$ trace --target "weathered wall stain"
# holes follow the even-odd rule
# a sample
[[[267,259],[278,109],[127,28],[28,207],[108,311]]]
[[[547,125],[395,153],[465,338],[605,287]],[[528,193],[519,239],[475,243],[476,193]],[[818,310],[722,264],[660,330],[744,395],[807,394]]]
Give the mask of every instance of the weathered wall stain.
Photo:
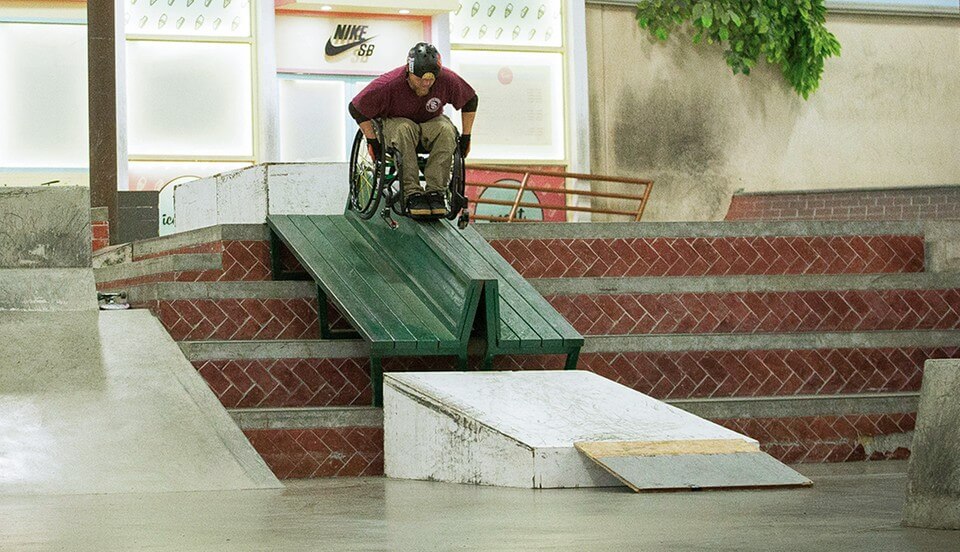
[[[615,109],[617,115],[612,129],[615,137],[613,150],[619,168],[638,172],[655,168],[670,167],[699,172],[718,168],[724,161],[722,129],[716,128],[721,113],[713,107],[711,96],[674,93],[667,82],[662,81],[650,87],[650,92],[642,96],[631,88],[621,89],[616,96]]]
[[[91,246],[92,240],[89,192],[87,188],[66,187],[62,188],[0,188],[0,268],[83,268],[91,266]]]
[[[788,86],[778,67],[762,61],[749,76],[733,75],[724,61],[721,46],[691,43],[688,30],[675,33],[667,42],[656,42],[636,24],[634,8],[588,5],[587,10],[587,42],[590,77],[591,169],[594,173],[651,178],[656,181],[643,221],[722,220],[734,191],[781,191],[960,184],[960,157],[955,155],[960,117],[960,51],[953,47],[960,38],[960,28],[953,22],[902,17],[870,18],[833,14],[827,24],[844,46],[843,55],[827,61],[821,88],[805,102]],[[631,210],[635,202],[592,200],[600,208]],[[622,193],[636,192],[631,186],[593,184],[594,189]],[[593,220],[626,220],[623,216],[594,215]]]

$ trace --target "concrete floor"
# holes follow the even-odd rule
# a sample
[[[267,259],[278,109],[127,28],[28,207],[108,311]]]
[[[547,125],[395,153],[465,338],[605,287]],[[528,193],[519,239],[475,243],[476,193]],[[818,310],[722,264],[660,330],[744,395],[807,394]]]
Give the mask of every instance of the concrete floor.
[[[810,551],[960,551],[960,532],[907,529],[899,525],[906,481],[904,463],[882,463],[800,468],[816,482],[813,488],[776,491],[733,491],[636,495],[623,489],[524,490],[373,478],[290,481],[284,491],[267,490],[133,494],[0,497],[0,549],[6,552],[28,550],[116,551],[145,550],[205,551],[368,550],[595,550]]]

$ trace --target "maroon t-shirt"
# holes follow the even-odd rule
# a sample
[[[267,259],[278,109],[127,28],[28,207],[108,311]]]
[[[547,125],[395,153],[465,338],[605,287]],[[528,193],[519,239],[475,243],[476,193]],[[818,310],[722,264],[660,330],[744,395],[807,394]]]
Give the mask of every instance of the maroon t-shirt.
[[[465,80],[448,68],[444,67],[427,95],[421,97],[416,95],[407,82],[407,66],[402,66],[380,76],[364,88],[351,102],[359,112],[370,119],[379,118],[403,117],[418,123],[424,123],[442,114],[443,108],[447,103],[459,110],[477,94]]]

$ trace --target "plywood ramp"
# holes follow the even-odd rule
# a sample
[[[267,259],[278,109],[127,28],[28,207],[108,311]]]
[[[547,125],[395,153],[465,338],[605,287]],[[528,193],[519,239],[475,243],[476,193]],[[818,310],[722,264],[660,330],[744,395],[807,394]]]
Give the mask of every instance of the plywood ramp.
[[[812,484],[809,480],[760,450],[756,443],[730,439],[646,442],[576,442],[576,448],[635,492],[650,491],[755,487],[805,486]]]
[[[611,486],[630,484],[632,488],[657,490],[691,488],[788,486],[809,484],[809,480],[760,451],[756,441],[585,370],[581,371],[525,371],[521,372],[486,372],[398,373],[386,375],[384,400],[385,474],[392,477],[515,487],[542,488]]]

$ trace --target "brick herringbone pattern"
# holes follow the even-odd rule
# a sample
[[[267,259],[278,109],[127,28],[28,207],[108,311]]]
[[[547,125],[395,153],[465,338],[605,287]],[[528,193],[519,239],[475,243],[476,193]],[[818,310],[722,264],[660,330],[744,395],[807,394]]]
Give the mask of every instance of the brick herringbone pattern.
[[[544,278],[736,275],[828,274],[851,274],[905,272],[921,272],[924,267],[923,236],[841,236],[837,237],[760,237],[595,239],[525,239],[491,240],[491,245],[526,278]]]
[[[316,312],[316,301],[307,299],[191,299],[183,300],[158,301],[156,313],[161,322],[174,339],[178,341],[219,340],[285,339],[315,339],[320,336]]]
[[[383,430],[379,428],[357,427],[340,428],[288,429],[248,429],[243,431],[250,442],[278,478],[285,479],[343,476],[370,476],[383,475]]]
[[[655,398],[664,400],[691,398],[777,396],[817,394],[825,395],[909,391],[919,391],[924,362],[933,358],[960,358],[960,347],[946,348],[865,348],[788,350],[704,351],[596,353],[581,354],[577,369],[588,370]],[[563,355],[508,355],[495,358],[495,370],[563,369]]]
[[[705,398],[848,394],[919,391],[924,361],[934,358],[960,358],[960,347],[948,348],[912,348],[710,351],[587,353],[580,356],[579,369],[588,370],[655,398],[663,400]],[[224,406],[230,408],[277,407],[362,406],[371,404],[369,360],[365,358],[333,359],[197,360],[194,365]],[[563,368],[564,355],[506,355],[495,358],[496,370],[558,370]],[[383,360],[385,372],[456,370],[456,359],[452,357],[391,357]]]
[[[829,331],[952,329],[960,327],[960,289],[941,290],[861,290],[782,292],[688,293],[546,296],[547,300],[581,333],[589,335],[718,333],[767,333]]]
[[[349,358],[345,359],[280,359],[258,360],[221,360],[199,361],[192,363],[226,408],[284,407],[309,407],[367,405],[371,403],[372,395],[369,374],[369,360]]]
[[[92,251],[95,252],[109,246],[109,223],[105,221],[94,221],[91,223],[92,237]]]
[[[373,401],[369,373],[369,358],[348,358],[343,359],[272,359],[250,360],[210,360],[193,362],[195,367],[226,408],[353,406],[367,406]],[[450,371],[456,369],[456,357],[390,357],[383,360],[383,367],[386,372],[422,371]]]
[[[223,241],[222,246],[222,269],[196,272],[177,272],[174,281],[216,282],[223,281],[266,281],[271,279],[269,242],[263,241]]]
[[[815,463],[866,460],[901,459],[909,457],[909,450],[902,448],[887,451],[875,450],[868,456],[862,443],[874,437],[911,431],[915,423],[915,413],[892,414],[713,420],[721,425],[758,440],[763,450],[784,463]],[[341,476],[370,476],[383,474],[383,432],[381,428],[347,428],[285,429],[268,430],[248,429],[243,432],[279,479]]]
[[[863,444],[864,438],[903,433],[914,430],[916,418],[914,413],[887,414],[751,419],[736,419],[714,420],[718,424],[758,440],[763,450],[784,463],[813,463],[892,459],[904,459],[909,457],[910,450],[901,447],[891,451],[875,451],[868,456]]]

